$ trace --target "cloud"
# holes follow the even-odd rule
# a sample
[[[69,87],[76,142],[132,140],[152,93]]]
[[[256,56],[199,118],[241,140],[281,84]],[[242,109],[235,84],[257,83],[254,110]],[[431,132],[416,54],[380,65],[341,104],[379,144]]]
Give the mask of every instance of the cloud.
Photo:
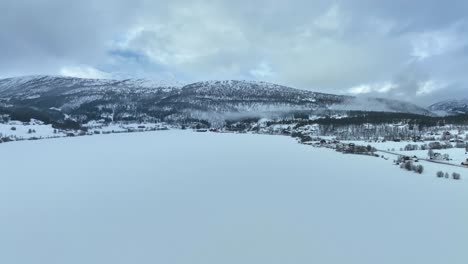
[[[387,93],[396,89],[398,89],[398,85],[394,83],[390,82],[386,82],[382,83],[364,84],[352,87],[347,91],[350,93],[356,95],[374,93],[378,93],[383,94]]]
[[[195,81],[207,79],[265,79],[299,88],[325,92],[376,95],[425,102],[456,94],[468,85],[468,77],[464,71],[468,66],[468,29],[466,12],[468,4],[465,0],[431,1],[416,0],[374,1],[361,0],[351,1],[301,0],[283,1],[171,0],[152,1],[146,0],[88,0],[69,2],[57,0],[2,0],[0,10],[7,10],[0,17],[0,76],[31,74],[61,74],[85,76],[140,77],[148,78],[166,76],[184,81]]]
[[[102,79],[107,79],[112,78],[112,75],[108,73],[104,72],[92,67],[88,66],[71,66],[67,67],[64,67],[60,70],[60,74],[64,76],[81,78]]]
[[[449,27],[437,30],[425,32],[417,34],[412,41],[412,56],[419,60],[423,60],[431,57],[441,55],[452,52],[462,49],[468,45],[468,37],[464,31],[465,23],[458,22]]]
[[[325,13],[319,16],[315,19],[314,24],[318,29],[333,31],[335,31],[340,30],[343,25],[344,21],[345,20],[343,15],[338,4],[335,3],[331,5],[331,6]]]
[[[274,76],[274,73],[271,67],[268,63],[264,62],[261,62],[257,67],[257,68],[251,70],[250,73],[253,76],[258,79],[261,79],[270,78]]]
[[[416,95],[420,96],[427,95],[431,94],[438,90],[445,88],[447,85],[439,81],[431,80],[426,80],[428,81],[423,81],[419,83],[418,84],[418,88],[416,94]]]

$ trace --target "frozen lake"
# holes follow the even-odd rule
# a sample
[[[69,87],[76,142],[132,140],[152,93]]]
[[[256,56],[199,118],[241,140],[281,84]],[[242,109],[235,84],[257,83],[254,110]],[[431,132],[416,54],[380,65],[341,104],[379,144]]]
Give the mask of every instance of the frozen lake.
[[[434,175],[419,175],[403,171],[382,159],[360,156],[343,155],[326,149],[318,149],[298,144],[292,138],[277,136],[195,133],[187,131],[166,131],[150,133],[123,134],[8,143],[0,146],[0,263],[94,264],[147,263],[254,264],[315,263],[385,263],[468,264],[468,187],[466,180],[458,181],[437,179]]]

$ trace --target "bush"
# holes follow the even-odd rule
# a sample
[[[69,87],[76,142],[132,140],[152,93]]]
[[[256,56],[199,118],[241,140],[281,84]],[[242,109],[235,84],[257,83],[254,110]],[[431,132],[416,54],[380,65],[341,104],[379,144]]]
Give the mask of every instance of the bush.
[[[417,145],[415,145],[409,144],[405,146],[404,150],[406,151],[410,151],[419,150],[419,146]]]
[[[413,170],[413,163],[410,161],[406,161],[408,162],[404,163],[404,168],[409,171]]]
[[[14,140],[9,137],[1,137],[0,140],[0,142],[10,142]]]
[[[420,174],[422,174],[424,170],[424,167],[421,165],[416,165],[418,166],[414,166],[414,171]]]
[[[452,178],[455,180],[460,180],[461,179],[461,175],[458,173],[454,173],[456,172],[452,173]]]
[[[443,178],[444,176],[444,172],[440,171],[439,170],[436,174],[438,178]]]

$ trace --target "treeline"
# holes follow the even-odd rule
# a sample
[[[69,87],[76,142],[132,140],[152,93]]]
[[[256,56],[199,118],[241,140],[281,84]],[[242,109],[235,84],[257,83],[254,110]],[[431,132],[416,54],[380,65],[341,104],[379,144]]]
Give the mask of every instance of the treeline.
[[[409,125],[410,129],[414,127],[420,130],[426,127],[430,127],[443,126],[447,124],[458,125],[468,125],[468,114],[442,117],[418,115],[417,114],[401,113],[379,112],[348,112],[347,117],[337,118],[327,117],[314,120],[304,120],[299,123],[302,124],[312,124],[344,126],[352,125],[371,124],[389,124],[404,123]]]
[[[295,124],[296,128],[314,124],[320,125],[322,132],[335,131],[340,128],[357,127],[370,124],[375,125],[400,124],[407,125],[407,129],[411,131],[422,131],[432,127],[436,127],[448,125],[461,126],[468,126],[468,114],[464,114],[453,116],[439,117],[405,113],[379,112],[347,111],[315,110],[313,111],[298,111],[280,114],[266,122],[266,126],[278,124]],[[108,105],[104,107],[98,107],[95,103],[83,104],[79,109],[71,110],[69,114],[77,121],[66,120],[65,116],[62,112],[53,110],[42,110],[32,107],[0,107],[0,114],[9,115],[11,120],[17,120],[28,123],[30,119],[37,119],[49,124],[53,124],[59,128],[77,129],[82,124],[92,120],[105,119],[105,121],[153,121],[173,123],[184,125],[194,122],[199,122],[200,126],[207,127],[213,126],[213,122],[204,118],[196,119],[188,117],[191,115],[157,109],[148,109],[147,113],[141,114],[141,108],[147,106],[127,105],[122,106]],[[256,129],[255,125],[261,118],[260,114],[255,117],[233,118],[224,120],[224,127],[233,130],[241,131],[251,129]],[[369,134],[373,132],[366,128]],[[407,135],[406,130],[401,135]],[[389,131],[392,135],[396,131]],[[112,120],[106,116],[111,116]]]
[[[78,122],[73,120],[67,119],[65,117],[61,112],[50,110],[52,111],[42,111],[29,107],[5,108],[0,108],[0,115],[8,115],[10,120],[14,120],[24,122],[30,122],[31,119],[39,120],[47,124],[51,124],[54,128],[59,129],[87,130]],[[6,119],[2,121],[7,121]]]
[[[315,124],[326,126],[343,127],[353,125],[358,125],[371,124],[375,125],[386,124],[408,124],[411,131],[413,129],[420,130],[431,127],[444,126],[448,124],[455,125],[468,125],[468,114],[462,114],[454,116],[448,116],[442,117],[421,115],[406,113],[382,112],[345,111],[340,111],[336,112],[330,111],[321,111],[318,114],[325,116],[315,119],[309,119],[310,116],[317,113],[301,111],[303,112],[294,112],[281,118],[277,118],[273,120],[266,122],[267,126],[275,124],[297,124],[296,127]],[[227,120],[226,125],[230,126],[235,123],[251,124],[258,121],[259,117],[253,118],[243,118]]]

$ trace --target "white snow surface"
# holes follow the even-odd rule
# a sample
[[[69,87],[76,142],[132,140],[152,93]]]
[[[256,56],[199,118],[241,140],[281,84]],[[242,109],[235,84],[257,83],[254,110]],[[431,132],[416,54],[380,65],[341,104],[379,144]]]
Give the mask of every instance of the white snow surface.
[[[202,263],[207,264],[270,263],[369,263],[374,264],[435,263],[466,264],[468,260],[468,192],[467,180],[459,181],[440,179],[430,174],[419,175],[403,171],[385,160],[372,157],[340,154],[328,149],[320,149],[298,144],[290,137],[235,134],[200,133],[172,130],[133,134],[117,134],[35,141],[24,141],[1,145],[0,202],[0,263],[96,264],[107,263]]]
[[[36,120],[31,120],[33,121],[25,123],[18,121],[13,121],[6,123],[0,123],[0,136],[8,137],[12,137],[17,139],[21,139],[40,138],[39,139],[56,137],[65,136],[65,134],[60,132],[54,134],[54,128],[49,124],[45,124],[40,121]],[[16,130],[12,130],[13,127]],[[31,131],[33,133],[28,133]]]

